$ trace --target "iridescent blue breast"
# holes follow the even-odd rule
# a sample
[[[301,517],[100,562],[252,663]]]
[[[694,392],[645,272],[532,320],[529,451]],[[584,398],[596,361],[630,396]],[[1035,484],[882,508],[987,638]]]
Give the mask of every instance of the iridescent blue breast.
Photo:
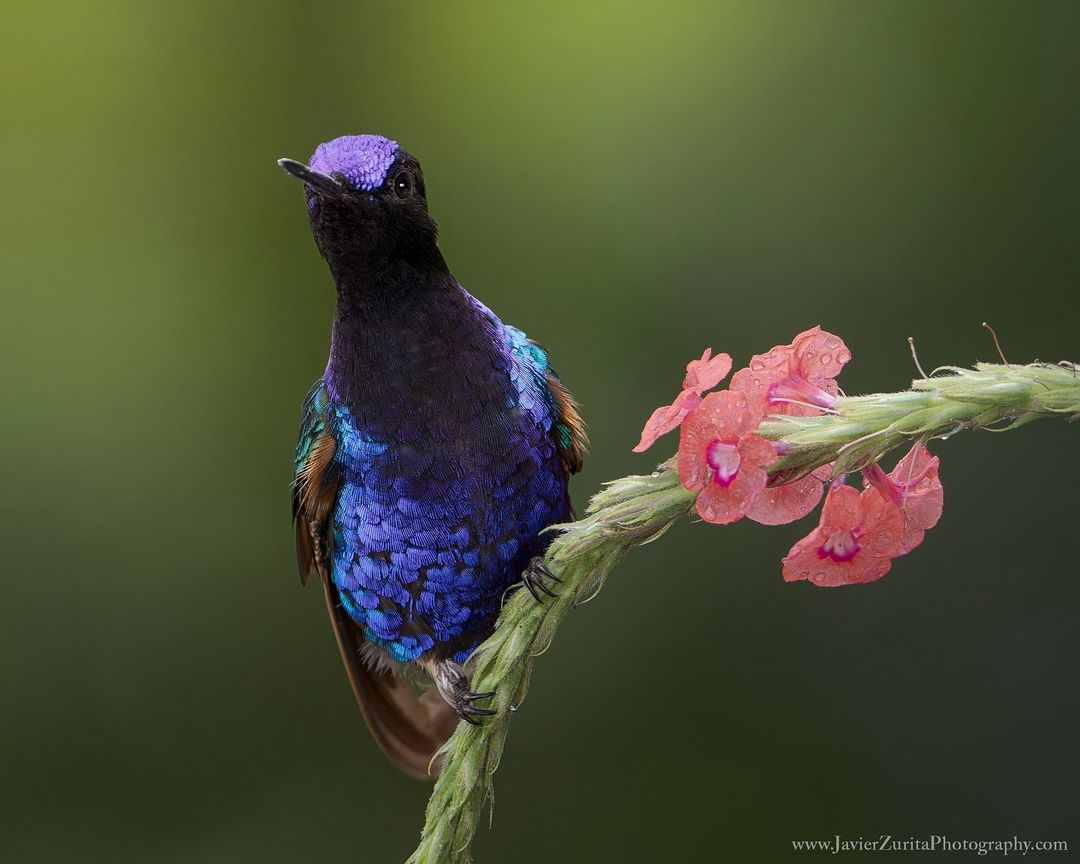
[[[565,477],[557,446],[557,409],[547,385],[547,356],[518,330],[504,325],[485,307],[472,300],[478,337],[463,345],[452,327],[445,338],[456,340],[454,362],[441,370],[436,363],[411,370],[408,389],[379,402],[379,410],[366,410],[370,401],[354,399],[351,405],[327,386],[328,422],[336,441],[342,480],[333,522],[333,579],[343,607],[395,660],[409,661],[429,652],[462,660],[492,625],[506,587],[516,582],[531,557],[542,553],[550,539],[543,529],[570,516]],[[436,359],[451,346],[427,345],[428,352]]]

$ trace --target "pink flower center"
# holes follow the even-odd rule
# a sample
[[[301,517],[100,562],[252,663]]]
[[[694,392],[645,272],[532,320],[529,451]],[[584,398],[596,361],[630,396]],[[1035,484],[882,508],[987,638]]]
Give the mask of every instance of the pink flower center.
[[[834,408],[836,404],[836,398],[823,389],[811,383],[800,375],[792,374],[786,378],[771,385],[768,390],[768,401],[772,404],[790,402],[808,404],[828,409]]]
[[[825,543],[819,548],[818,553],[819,558],[829,558],[837,562],[844,562],[852,560],[859,553],[860,547],[853,532],[849,530],[841,530],[831,535]]]
[[[741,460],[736,445],[717,440],[712,440],[706,450],[706,460],[713,473],[713,481],[726,488],[733,481],[738,472]]]

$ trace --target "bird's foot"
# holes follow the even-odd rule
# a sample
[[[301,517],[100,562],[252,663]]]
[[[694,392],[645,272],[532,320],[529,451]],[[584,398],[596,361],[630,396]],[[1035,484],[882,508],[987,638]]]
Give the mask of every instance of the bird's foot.
[[[495,692],[476,692],[471,689],[469,678],[462,666],[451,660],[444,660],[434,665],[432,677],[442,697],[456,712],[464,720],[474,726],[480,725],[482,717],[496,715],[496,711],[490,708],[476,707],[475,702],[491,697]]]
[[[547,583],[548,579],[561,583],[561,579],[550,570],[542,557],[538,556],[532,558],[522,574],[521,582],[529,591],[537,602],[542,602],[542,593],[552,597],[558,596]]]

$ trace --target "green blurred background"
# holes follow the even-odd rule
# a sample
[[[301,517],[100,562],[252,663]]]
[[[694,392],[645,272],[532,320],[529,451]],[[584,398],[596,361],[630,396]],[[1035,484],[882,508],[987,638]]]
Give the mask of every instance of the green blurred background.
[[[914,373],[904,339],[914,334],[926,366],[994,358],[982,320],[995,323],[1011,360],[1077,358],[1080,216],[1079,7],[1053,3],[752,3],[547,5],[527,12],[489,4],[4,3],[0,9],[3,192],[0,233],[4,559],[0,859],[13,862],[392,862],[404,859],[417,837],[428,787],[397,774],[373,746],[352,701],[316,589],[300,590],[294,568],[287,493],[300,399],[325,364],[333,290],[310,239],[300,188],[273,164],[341,133],[385,132],[421,157],[447,260],[466,287],[548,347],[591,422],[593,452],[573,490],[580,503],[606,479],[650,468],[674,443],[643,457],[629,453],[645,417],[674,394],[685,362],[709,344],[742,360],[818,322],[844,337],[856,356],[841,380],[849,393],[902,388]],[[624,562],[596,602],[574,613],[538,668],[498,774],[495,828],[477,837],[479,861],[791,861],[791,839],[878,835],[1077,840],[1080,654],[1077,534],[1080,437],[1064,423],[1040,423],[1006,435],[966,434],[938,445],[947,500],[943,523],[879,584],[835,592],[781,582],[779,558],[813,522],[778,528],[684,524]]]

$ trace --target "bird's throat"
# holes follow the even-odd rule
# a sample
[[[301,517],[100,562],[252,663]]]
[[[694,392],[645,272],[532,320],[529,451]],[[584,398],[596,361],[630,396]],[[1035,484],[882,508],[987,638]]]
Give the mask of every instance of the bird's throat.
[[[499,349],[490,323],[474,299],[446,272],[403,268],[397,272],[353,274],[349,282],[340,282],[326,379],[335,398],[348,407],[355,417],[373,426],[380,426],[403,412],[430,414],[432,405],[440,403],[453,415],[455,400],[504,400],[506,383],[495,376]]]

